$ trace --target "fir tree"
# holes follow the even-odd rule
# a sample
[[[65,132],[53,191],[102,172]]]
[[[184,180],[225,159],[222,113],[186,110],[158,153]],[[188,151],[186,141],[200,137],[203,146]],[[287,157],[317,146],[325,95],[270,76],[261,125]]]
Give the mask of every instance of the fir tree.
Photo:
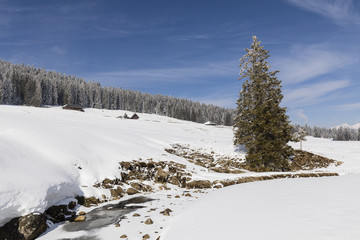
[[[285,107],[280,107],[280,103],[283,97],[281,89],[281,81],[275,76],[278,71],[269,71],[270,67],[266,59],[270,56],[268,51],[263,48],[255,36],[253,36],[253,42],[250,49],[246,49],[246,53],[240,60],[240,76],[239,80],[245,79],[237,101],[237,110],[234,127],[235,132],[234,145],[240,144],[244,145],[247,152],[246,161],[250,168],[256,171],[285,171],[289,169],[289,157],[292,153],[292,148],[286,144],[291,140],[291,129]]]

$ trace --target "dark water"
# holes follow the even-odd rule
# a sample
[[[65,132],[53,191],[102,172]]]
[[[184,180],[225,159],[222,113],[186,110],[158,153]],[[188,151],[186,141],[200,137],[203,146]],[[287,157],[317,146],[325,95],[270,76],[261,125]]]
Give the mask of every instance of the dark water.
[[[132,204],[139,204],[154,200],[143,196],[139,196],[127,200],[121,201],[116,204],[109,204],[95,209],[91,211],[86,214],[86,220],[83,222],[69,222],[64,225],[63,229],[68,232],[85,231],[89,231],[109,225],[114,224],[121,221],[122,218],[127,214],[140,208],[142,208],[145,206],[137,205]],[[70,239],[72,240],[99,240],[100,238],[93,236],[82,236],[84,237],[72,238]],[[62,240],[70,240],[69,238],[59,239]],[[130,204],[133,206],[126,206]]]

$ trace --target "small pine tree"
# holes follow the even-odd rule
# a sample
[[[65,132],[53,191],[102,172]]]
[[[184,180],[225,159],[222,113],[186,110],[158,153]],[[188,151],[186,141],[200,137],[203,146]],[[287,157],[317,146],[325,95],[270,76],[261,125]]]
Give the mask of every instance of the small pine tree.
[[[300,128],[297,133],[296,131],[293,135],[293,136],[292,140],[296,142],[300,142],[300,150],[302,150],[302,142],[307,140],[305,139],[307,138],[305,138],[307,134],[305,130],[302,128]]]
[[[292,139],[291,130],[292,128],[289,122],[285,107],[280,107],[280,103],[283,97],[281,89],[281,81],[274,75],[279,71],[270,71],[268,63],[266,60],[269,56],[269,51],[265,50],[255,36],[253,36],[253,42],[250,49],[246,49],[246,53],[240,60],[240,76],[239,80],[246,79],[242,86],[237,103],[237,111],[234,126],[234,145],[244,145],[247,152],[246,161],[250,168],[256,171],[285,171],[289,169],[289,158],[292,154],[292,148],[286,144]]]

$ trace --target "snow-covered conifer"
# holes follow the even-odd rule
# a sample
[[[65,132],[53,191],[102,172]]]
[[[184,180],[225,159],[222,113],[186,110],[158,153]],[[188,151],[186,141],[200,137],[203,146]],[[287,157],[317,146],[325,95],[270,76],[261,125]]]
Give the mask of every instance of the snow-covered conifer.
[[[237,110],[234,127],[234,132],[235,136],[234,143],[244,145],[247,151],[246,160],[247,164],[253,169],[257,171],[285,171],[289,169],[289,164],[288,159],[292,152],[292,148],[286,144],[291,140],[291,129],[285,107],[280,107],[280,103],[283,97],[281,89],[281,81],[275,76],[278,71],[270,71],[270,66],[266,60],[270,55],[268,49],[266,51],[254,35],[253,42],[250,49],[246,49],[246,53],[240,60],[240,76],[239,80],[245,79],[237,101]]]

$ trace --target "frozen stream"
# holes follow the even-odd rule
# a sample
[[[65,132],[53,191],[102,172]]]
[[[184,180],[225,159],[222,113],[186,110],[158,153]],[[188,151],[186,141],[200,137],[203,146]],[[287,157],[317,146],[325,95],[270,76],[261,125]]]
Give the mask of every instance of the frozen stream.
[[[92,236],[94,231],[92,231],[121,221],[125,215],[140,208],[145,207],[137,204],[146,203],[144,202],[152,201],[153,199],[141,196],[126,200],[125,200],[115,204],[108,204],[104,206],[96,208],[86,214],[86,220],[82,222],[68,222],[61,226],[64,232],[75,233],[74,237],[59,238],[59,240],[77,240],[90,239],[94,240],[99,239],[95,236]]]

